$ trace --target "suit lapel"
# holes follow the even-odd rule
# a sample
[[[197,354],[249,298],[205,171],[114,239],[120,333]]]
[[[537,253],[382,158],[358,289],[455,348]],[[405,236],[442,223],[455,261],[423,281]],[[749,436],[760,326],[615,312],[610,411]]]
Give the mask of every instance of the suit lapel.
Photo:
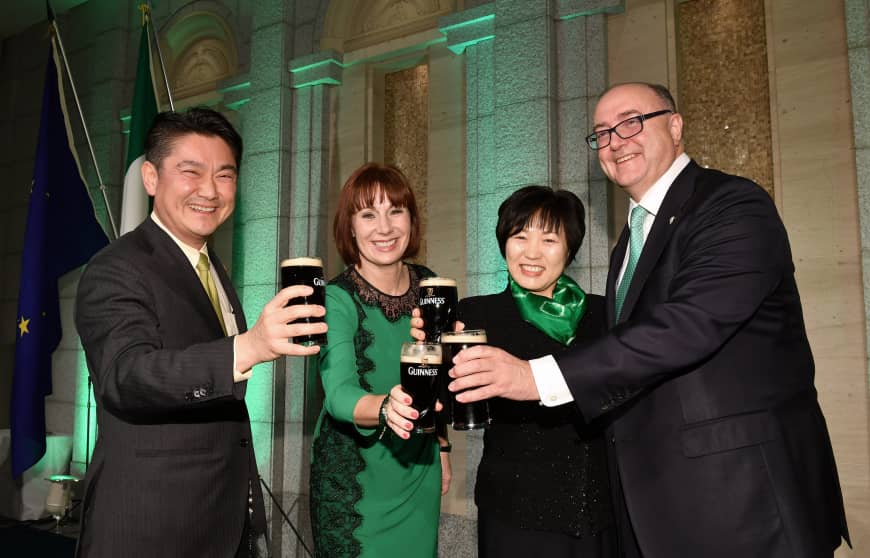
[[[218,275],[225,293],[231,306],[234,317],[236,321],[238,332],[242,333],[246,331],[246,322],[239,298],[231,281],[226,271],[224,266],[210,245],[209,247],[209,257]]]
[[[625,257],[629,239],[629,229],[627,223],[623,228],[622,232],[612,252],[606,286],[605,300],[607,323],[608,329],[614,326],[616,321],[615,308],[616,283],[618,275]]]
[[[653,223],[652,227],[644,245],[623,304],[620,321],[625,321],[631,314],[634,306],[637,302],[647,280],[654,269],[664,249],[681,220],[683,207],[693,193],[696,180],[700,168],[692,161],[677,177],[665,196]],[[617,274],[626,248],[622,247],[622,257],[616,267]],[[627,232],[623,230],[623,236],[627,236]],[[613,274],[613,261],[610,269]],[[608,290],[611,282],[608,281]]]
[[[184,299],[189,301],[199,315],[203,317],[209,325],[209,332],[218,338],[224,335],[221,327],[207,294],[194,269],[185,255],[168,234],[149,218],[144,221],[141,227],[154,248],[151,257],[155,260],[155,267],[164,278],[166,283],[174,290],[179,292]]]

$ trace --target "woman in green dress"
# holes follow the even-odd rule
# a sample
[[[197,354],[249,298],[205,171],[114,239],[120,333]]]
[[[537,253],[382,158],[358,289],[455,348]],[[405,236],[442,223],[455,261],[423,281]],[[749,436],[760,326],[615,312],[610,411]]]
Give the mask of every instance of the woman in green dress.
[[[410,311],[415,307],[420,279],[434,275],[428,268],[403,261],[416,255],[420,242],[419,218],[414,195],[403,175],[393,167],[370,163],[356,169],[342,188],[333,225],[337,248],[348,268],[328,283],[326,293],[328,344],[320,352],[320,374],[325,394],[324,407],[318,421],[313,442],[310,499],[316,556],[341,558],[394,556],[436,558],[441,495],[448,489],[450,476],[448,454],[449,444],[433,435],[411,435],[398,426],[416,418],[416,412],[404,403],[411,401],[399,385],[399,356],[402,343],[413,340],[409,337]]]

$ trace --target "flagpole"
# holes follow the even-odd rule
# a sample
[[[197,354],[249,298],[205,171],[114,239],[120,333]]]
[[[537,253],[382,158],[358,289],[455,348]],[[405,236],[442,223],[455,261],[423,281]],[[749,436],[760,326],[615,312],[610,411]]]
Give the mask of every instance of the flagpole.
[[[151,4],[151,0],[147,0],[148,14],[148,23],[150,24],[151,34],[157,51],[159,64],[164,83],[166,89],[167,97],[169,102],[170,110],[175,111],[174,104],[168,79],[166,72],[165,65],[159,40],[154,25],[153,18],[151,17],[152,11]]]
[[[59,29],[54,16],[53,11],[50,11],[50,21],[54,34],[56,40],[63,59],[63,64],[65,68],[67,77],[70,83],[76,105],[90,152],[99,183],[99,187],[104,201],[107,213],[114,238],[118,238],[118,233],[106,193],[106,187],[103,181],[97,161],[94,148],[91,139],[77,92],[69,66]]]

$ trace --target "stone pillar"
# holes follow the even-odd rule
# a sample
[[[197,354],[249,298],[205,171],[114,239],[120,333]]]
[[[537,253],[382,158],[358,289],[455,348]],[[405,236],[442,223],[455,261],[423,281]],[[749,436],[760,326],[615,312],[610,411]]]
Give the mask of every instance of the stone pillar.
[[[609,256],[607,184],[594,154],[588,151],[584,141],[593,104],[606,86],[606,38],[605,13],[623,9],[619,0],[553,1],[497,0],[439,19],[439,30],[446,36],[448,48],[457,54],[464,54],[466,69],[466,156],[467,278],[469,295],[496,293],[505,287],[506,269],[495,236],[498,205],[520,186],[534,183],[572,190],[583,200],[587,210],[587,234],[577,262],[568,269],[584,288],[603,294]],[[482,436],[474,432],[466,436],[466,494],[472,494],[482,447]],[[468,516],[477,515],[472,497],[468,497]]]
[[[585,137],[591,129],[591,120],[595,104],[607,86],[606,14],[621,12],[624,8],[624,0],[559,0],[556,12],[556,60],[558,71],[556,92],[557,100],[557,185],[573,192],[581,199],[586,207],[586,236],[575,261],[568,269],[569,274],[575,278],[579,284],[593,293],[605,294],[610,246],[608,232],[609,205],[608,194],[611,190],[598,162],[596,153],[586,148]]]
[[[865,317],[870,323],[870,265],[870,8],[866,0],[845,0],[849,69],[854,127],[854,140],[861,235],[861,254],[864,290]],[[866,346],[870,347],[870,328],[866,333],[868,342]],[[870,367],[870,355],[868,355],[868,367]]]
[[[587,207],[587,236],[577,262],[568,269],[581,285],[593,292],[603,293],[609,255],[607,228],[607,185],[594,154],[588,151],[583,139],[589,129],[587,116],[606,85],[606,14],[623,10],[621,0],[566,0],[531,2],[516,0],[498,0],[440,19],[439,26],[452,52],[466,54],[466,125],[468,248],[468,289],[470,295],[496,292],[504,287],[505,269],[494,235],[498,204],[519,187],[534,183],[568,189],[577,194]]]
[[[290,77],[287,69],[294,38],[294,4],[280,0],[265,0],[253,4],[250,42],[249,101],[238,108],[240,128],[245,144],[234,218],[233,254],[233,280],[239,292],[249,325],[253,325],[263,307],[279,289],[278,263],[289,253],[287,222],[289,216],[291,131],[293,119]],[[255,366],[252,379],[248,382],[246,400],[250,415],[259,472],[284,510],[293,510],[298,489],[285,471],[286,448],[294,439],[287,431],[287,391],[295,382],[301,364],[280,360]],[[267,511],[271,519],[272,555],[289,556],[296,554],[282,553],[285,533],[289,531],[279,511],[274,508],[268,494],[264,493]]]
[[[281,97],[280,128],[281,146],[276,153],[263,161],[263,171],[280,175],[279,181],[263,176],[278,187],[275,196],[263,197],[261,206],[251,210],[258,217],[270,212],[275,215],[273,242],[278,251],[274,256],[274,265],[286,257],[302,255],[324,256],[326,247],[326,190],[328,183],[328,84],[340,82],[340,63],[331,58],[332,53],[314,55],[280,64],[282,86],[275,96]],[[305,544],[311,549],[308,504],[308,478],[311,434],[319,407],[316,358],[285,358],[276,363],[271,385],[272,452],[268,470],[261,466],[261,475],[271,472],[271,488],[293,525],[292,529],[276,509],[271,516],[272,552],[277,556],[307,556],[294,530],[305,538]],[[263,117],[273,120],[276,108]],[[247,252],[260,250],[251,246]],[[262,460],[258,449],[258,462]]]

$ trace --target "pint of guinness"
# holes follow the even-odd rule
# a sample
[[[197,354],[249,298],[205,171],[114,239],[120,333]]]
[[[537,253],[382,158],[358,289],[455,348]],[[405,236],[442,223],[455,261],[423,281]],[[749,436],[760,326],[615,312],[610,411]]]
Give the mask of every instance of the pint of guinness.
[[[400,376],[402,389],[412,397],[412,407],[419,412],[419,417],[415,422],[414,433],[430,433],[435,432],[435,406],[439,391],[439,377],[441,373],[442,349],[439,344],[428,344],[404,343],[401,350],[400,363]]]
[[[426,342],[438,342],[443,331],[452,331],[456,320],[456,310],[458,303],[457,285],[455,280],[442,277],[430,277],[420,281],[419,287],[418,304],[424,324],[423,329],[426,336]]]
[[[485,428],[490,424],[489,408],[487,401],[480,401],[472,403],[462,403],[455,400],[456,392],[451,399],[453,430],[469,430]],[[464,349],[477,345],[483,345],[487,343],[486,330],[467,330],[459,332],[444,331],[441,335],[441,342],[444,352],[443,357],[445,362],[451,363],[455,355]]]
[[[323,270],[321,258],[315,257],[297,257],[281,261],[281,284],[282,288],[294,285],[307,285],[313,287],[314,293],[301,299],[294,299],[287,305],[296,304],[313,304],[325,306],[325,289],[326,283],[323,277]],[[310,335],[292,338],[294,343],[306,345],[327,345],[327,335],[325,334]],[[323,317],[306,317],[299,320],[308,323],[317,323],[325,321]]]

